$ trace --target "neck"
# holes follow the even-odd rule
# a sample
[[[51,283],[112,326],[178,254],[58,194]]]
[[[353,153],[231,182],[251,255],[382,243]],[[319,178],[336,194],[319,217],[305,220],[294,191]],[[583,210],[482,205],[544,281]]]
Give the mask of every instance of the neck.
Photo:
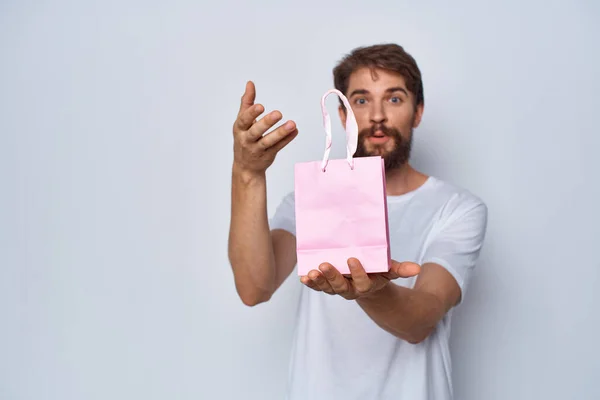
[[[398,168],[386,171],[386,187],[387,195],[394,196],[402,195],[415,190],[425,183],[428,178],[428,176],[416,170],[407,163]]]

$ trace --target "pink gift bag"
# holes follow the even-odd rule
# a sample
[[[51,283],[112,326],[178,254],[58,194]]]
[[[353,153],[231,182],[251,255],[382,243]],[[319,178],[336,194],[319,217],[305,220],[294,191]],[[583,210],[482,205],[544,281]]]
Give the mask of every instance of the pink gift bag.
[[[326,137],[325,153],[322,161],[298,163],[295,166],[295,207],[298,275],[306,275],[311,270],[316,269],[324,262],[329,262],[343,274],[350,274],[347,261],[352,256],[361,262],[367,273],[388,272],[390,267],[390,255],[384,162],[380,156],[354,158],[358,141],[358,128],[354,114],[346,97],[339,90],[333,89],[326,92],[321,99],[321,106]],[[331,121],[325,105],[326,97],[333,93],[337,94],[347,109],[346,131],[347,151],[347,159],[328,160],[332,142],[331,133]]]

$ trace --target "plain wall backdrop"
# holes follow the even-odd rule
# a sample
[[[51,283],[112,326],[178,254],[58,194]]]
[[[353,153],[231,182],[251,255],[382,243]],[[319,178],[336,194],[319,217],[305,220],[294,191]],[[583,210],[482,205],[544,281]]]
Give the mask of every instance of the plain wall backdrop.
[[[457,399],[600,399],[599,291],[600,203],[600,169],[598,119],[600,84],[600,4],[593,1],[492,1],[259,2],[129,1],[116,2],[2,1],[0,10],[0,400],[141,399],[282,399],[300,284],[294,272],[269,303],[248,309],[237,298],[227,257],[233,124],[246,80],[255,80],[260,103],[297,122],[301,134],[281,153],[268,173],[269,214],[292,188],[295,162],[321,159],[325,144],[319,105],[321,95],[333,86],[331,71],[337,61],[354,47],[385,42],[401,43],[416,59],[423,72],[426,108],[422,125],[415,132],[414,164],[423,171],[471,190],[488,204],[490,216],[487,238],[476,273],[453,322],[453,374]],[[343,130],[334,118],[334,158],[344,157]],[[336,99],[332,96],[327,102],[334,116]]]

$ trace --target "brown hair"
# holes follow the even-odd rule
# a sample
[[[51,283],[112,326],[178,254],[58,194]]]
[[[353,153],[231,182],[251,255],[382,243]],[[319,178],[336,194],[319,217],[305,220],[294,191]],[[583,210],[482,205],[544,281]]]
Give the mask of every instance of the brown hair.
[[[379,44],[366,47],[360,47],[355,49],[350,53],[345,56],[333,70],[335,88],[342,92],[346,96],[348,87],[350,75],[359,68],[366,67],[373,69],[379,68],[396,72],[402,75],[409,91],[412,92],[416,100],[416,105],[420,105],[424,103],[423,87],[421,73],[414,58],[404,50],[404,48],[396,44]]]

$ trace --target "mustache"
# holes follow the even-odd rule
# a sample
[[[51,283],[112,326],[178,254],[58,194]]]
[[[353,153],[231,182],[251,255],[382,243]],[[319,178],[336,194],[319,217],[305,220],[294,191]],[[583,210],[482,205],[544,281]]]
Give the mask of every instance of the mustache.
[[[400,132],[396,129],[392,128],[389,128],[384,125],[374,125],[369,128],[366,128],[360,131],[359,134],[360,137],[367,136],[374,136],[376,131],[381,131],[384,135],[389,136],[400,136]]]

